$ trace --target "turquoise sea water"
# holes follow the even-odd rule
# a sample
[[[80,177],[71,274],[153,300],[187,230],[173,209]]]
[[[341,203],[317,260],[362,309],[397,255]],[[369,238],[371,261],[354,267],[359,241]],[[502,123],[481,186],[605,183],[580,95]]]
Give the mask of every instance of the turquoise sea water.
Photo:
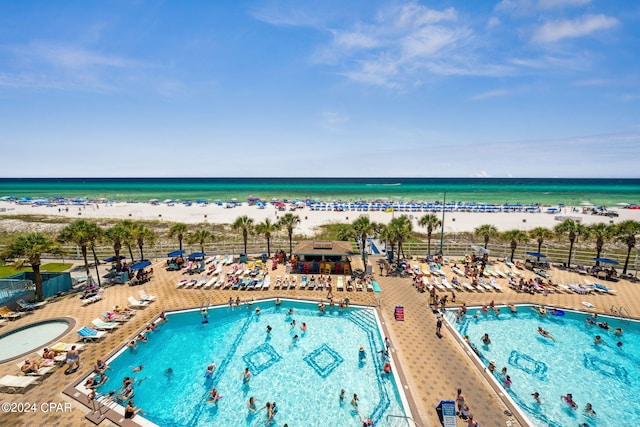
[[[445,192],[447,201],[481,202],[488,203],[529,203],[578,205],[582,201],[611,206],[617,203],[640,203],[640,179],[603,179],[495,178],[167,178],[76,178],[24,179],[0,178],[0,196],[33,197],[61,197],[104,198],[122,201],[147,201],[152,198],[191,200],[201,199],[226,200],[233,198],[243,201],[250,197],[289,199],[353,200],[376,199],[431,201],[442,200]]]

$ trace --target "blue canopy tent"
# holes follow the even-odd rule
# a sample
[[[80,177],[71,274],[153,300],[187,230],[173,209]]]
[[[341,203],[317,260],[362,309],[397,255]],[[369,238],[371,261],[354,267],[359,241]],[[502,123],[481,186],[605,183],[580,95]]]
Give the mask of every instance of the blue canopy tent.
[[[109,262],[113,262],[117,261],[117,258],[115,256],[111,256],[111,257],[105,259],[102,261],[109,263]],[[120,260],[125,259],[125,256],[121,255],[119,257]]]
[[[526,254],[537,258],[546,258],[546,255],[537,252],[531,251],[527,251]]]
[[[151,265],[152,264],[150,261],[146,260],[130,265],[129,269],[132,270],[132,271],[144,269],[146,267]]]
[[[592,258],[597,262],[599,262],[607,264],[617,265],[620,263],[616,261],[608,258],[601,257],[599,258]]]
[[[172,257],[176,257],[185,253],[185,251],[183,250],[175,250],[167,254],[167,257],[174,258]]]
[[[202,252],[196,252],[188,255],[188,258],[193,260],[203,258],[207,255],[206,254]]]

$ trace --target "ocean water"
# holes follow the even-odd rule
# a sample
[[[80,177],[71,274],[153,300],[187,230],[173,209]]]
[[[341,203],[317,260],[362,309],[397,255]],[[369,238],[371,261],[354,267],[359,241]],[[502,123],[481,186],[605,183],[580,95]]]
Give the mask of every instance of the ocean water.
[[[530,203],[578,205],[581,201],[588,201],[597,205],[613,206],[617,203],[640,204],[640,179],[564,179],[542,178],[213,178],[31,178],[21,179],[0,178],[0,196],[32,197],[103,198],[121,201],[134,201],[145,202],[151,199],[210,200],[229,200],[233,198],[244,201],[249,197],[258,197],[267,200],[276,199],[319,199],[324,201],[339,200],[368,200],[377,199],[427,201],[442,201],[446,192],[446,201],[480,202],[485,203]]]

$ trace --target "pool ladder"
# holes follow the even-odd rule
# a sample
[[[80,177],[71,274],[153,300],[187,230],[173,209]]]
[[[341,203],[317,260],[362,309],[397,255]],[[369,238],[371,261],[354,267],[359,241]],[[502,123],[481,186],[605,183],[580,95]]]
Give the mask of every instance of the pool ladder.
[[[618,306],[612,305],[610,309],[610,310],[612,314],[621,318],[626,318],[630,319],[630,315],[626,307],[622,306]]]
[[[395,415],[390,414],[386,416],[386,421],[389,422],[390,418],[401,419],[402,419],[408,422],[409,426],[416,427],[421,427],[415,420],[410,417],[407,416]]]

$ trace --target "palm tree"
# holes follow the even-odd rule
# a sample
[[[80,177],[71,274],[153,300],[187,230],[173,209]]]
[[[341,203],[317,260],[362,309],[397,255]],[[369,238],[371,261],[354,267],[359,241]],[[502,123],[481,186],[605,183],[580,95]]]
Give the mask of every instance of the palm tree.
[[[546,239],[550,239],[554,237],[554,235],[552,231],[544,227],[537,227],[529,231],[529,237],[536,240],[538,244],[537,251],[538,253],[542,253],[541,252],[542,245]]]
[[[132,231],[132,235],[140,251],[140,261],[144,260],[143,248],[145,243],[152,244],[155,242],[157,236],[155,232],[150,228],[140,223],[136,223]]]
[[[438,228],[442,226],[442,222],[436,215],[432,214],[427,214],[423,216],[418,220],[418,225],[422,227],[426,227],[427,229],[428,248],[427,255],[430,255],[431,253],[430,245],[433,231]]]
[[[172,238],[177,237],[179,242],[179,249],[183,251],[183,239],[188,230],[188,226],[183,223],[173,223],[168,232],[168,237]]]
[[[113,247],[118,270],[118,272],[121,268],[120,252],[124,243],[131,240],[130,230],[125,226],[124,221],[121,221],[105,231],[104,234],[104,239],[111,243]]]
[[[367,239],[369,235],[374,233],[379,227],[376,223],[370,221],[369,217],[365,216],[359,216],[351,225],[352,230],[353,228],[353,233],[360,242],[363,265],[367,266],[366,259],[366,245]]]
[[[279,224],[271,222],[270,218],[266,218],[262,223],[257,224],[255,229],[258,234],[264,234],[267,241],[267,254],[270,258],[270,245],[271,235],[276,232],[279,228]]]
[[[343,241],[347,241],[355,238],[354,231],[351,225],[349,224],[339,224],[338,228],[336,232],[336,238],[339,240]]]
[[[2,259],[13,258],[18,258],[22,259],[17,264],[20,269],[26,262],[31,266],[34,274],[34,280],[36,291],[36,297],[38,301],[44,301],[42,282],[42,277],[40,272],[41,256],[46,253],[52,254],[59,253],[59,248],[55,241],[50,237],[40,232],[31,232],[33,233],[22,234],[15,237],[2,254]]]
[[[385,243],[385,250],[388,254],[388,246],[392,248],[396,245],[396,237],[388,225],[382,227],[379,231],[379,239]],[[342,240],[348,240],[347,238]]]
[[[499,235],[497,228],[493,225],[489,224],[484,224],[477,227],[474,231],[475,235],[483,236],[484,240],[484,248],[487,249],[488,244],[490,237],[495,237]]]
[[[555,226],[554,229],[555,233],[560,236],[564,235],[568,235],[570,243],[569,253],[568,257],[567,268],[569,268],[571,264],[571,260],[573,248],[576,240],[578,236],[584,232],[584,226],[576,222],[571,219],[565,219],[563,222]]]
[[[69,242],[75,243],[81,250],[85,266],[87,277],[89,274],[89,265],[87,255],[87,248],[100,236],[100,229],[97,224],[85,219],[78,219],[64,227],[60,232],[57,240],[62,243]],[[96,259],[96,269],[98,264]]]
[[[284,228],[287,230],[289,241],[289,256],[293,255],[292,254],[292,245],[293,231],[296,225],[300,223],[300,219],[299,216],[289,213],[288,213],[281,217],[278,223],[280,227]]]
[[[518,243],[524,242],[528,239],[528,235],[523,231],[516,229],[512,229],[504,232],[499,236],[505,241],[510,242],[511,248],[511,254],[510,259],[512,263],[514,256]]]
[[[621,241],[627,245],[628,249],[622,274],[626,274],[630,257],[631,250],[635,247],[636,243],[636,237],[640,232],[640,222],[632,220],[627,220],[620,223],[615,226],[615,233],[619,241]]]
[[[205,242],[210,241],[208,240],[213,240],[213,234],[209,231],[205,229],[199,229],[194,231],[187,234],[187,240],[189,244],[193,244],[198,243],[203,254],[205,252],[204,247]]]
[[[249,233],[253,231],[253,219],[249,218],[248,216],[244,215],[245,216],[238,217],[232,225],[232,228],[237,231],[238,230],[242,231],[242,235],[244,244],[244,254],[247,255],[247,245],[248,237]]]
[[[410,220],[404,216],[394,218],[390,221],[388,226],[389,230],[388,232],[392,236],[392,240],[395,240],[398,246],[397,262],[400,263],[400,253],[402,249],[402,243],[409,238],[412,234],[412,224]]]
[[[136,222],[129,220],[123,220],[118,223],[125,231],[123,234],[123,238],[122,242],[127,248],[129,252],[131,261],[135,260],[134,259],[132,247],[136,244],[134,232],[137,226]]]
[[[597,223],[586,227],[586,237],[595,239],[596,246],[596,258],[600,258],[603,248],[605,241],[613,237],[614,231],[613,227],[608,224],[604,223]],[[596,265],[599,266],[600,262],[596,260]]]

